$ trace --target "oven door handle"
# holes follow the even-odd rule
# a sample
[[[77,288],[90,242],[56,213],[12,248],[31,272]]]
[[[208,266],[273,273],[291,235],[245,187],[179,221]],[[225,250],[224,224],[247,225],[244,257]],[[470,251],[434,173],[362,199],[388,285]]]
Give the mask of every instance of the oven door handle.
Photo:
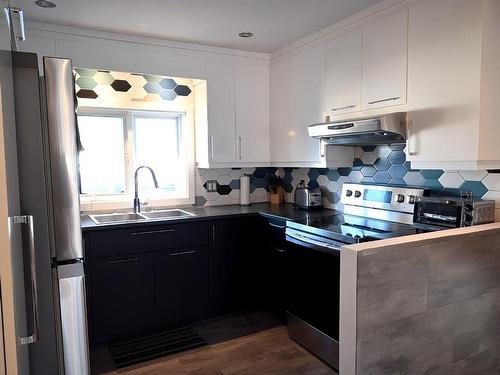
[[[315,239],[305,235],[299,235],[292,233],[287,233],[288,236],[298,241],[306,244],[310,244],[336,251],[340,252],[341,248],[340,246],[331,245],[333,244],[327,242]]]

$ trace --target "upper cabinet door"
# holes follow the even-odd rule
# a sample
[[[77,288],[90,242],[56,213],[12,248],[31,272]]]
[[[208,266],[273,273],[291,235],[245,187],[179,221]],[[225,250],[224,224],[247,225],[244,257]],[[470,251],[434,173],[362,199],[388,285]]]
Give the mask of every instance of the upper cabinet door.
[[[334,115],[361,111],[361,84],[362,62],[362,31],[359,29],[328,42],[327,47],[327,111]]]
[[[406,104],[407,57],[407,36],[408,10],[404,11],[388,16],[363,28],[362,66],[362,96],[363,110]]]
[[[324,44],[304,51],[274,63],[271,68],[271,154],[273,163],[288,166],[320,166],[321,162],[319,141],[308,136],[308,125],[322,121],[325,109],[326,59],[326,48]]]
[[[289,59],[285,58],[272,64],[270,68],[270,126],[271,142],[272,146],[270,151],[272,162],[281,162],[288,161],[292,155],[292,151],[289,147],[290,113],[289,112],[290,107],[289,100],[290,74],[290,69]]]
[[[263,64],[255,63],[237,62],[236,68],[236,163],[270,163],[269,106],[269,66]]]
[[[289,106],[290,118],[289,131],[286,138],[288,142],[290,161],[299,162],[305,162],[320,163],[322,160],[320,154],[319,141],[310,137],[308,133],[308,126],[314,123],[324,121],[324,113],[326,109],[326,49],[325,45],[320,45],[297,54],[290,57],[290,85],[288,94],[290,98]]]
[[[208,119],[208,145],[209,161],[212,163],[235,163],[235,103],[234,62],[226,60],[207,59],[207,97]]]
[[[410,8],[409,39],[408,114],[408,158],[416,168],[477,169],[480,127],[479,120],[481,78],[481,56],[484,34],[481,29],[483,13],[483,1],[427,0],[418,3]],[[495,140],[495,132],[489,132],[489,137]],[[495,156],[488,159],[495,160]]]

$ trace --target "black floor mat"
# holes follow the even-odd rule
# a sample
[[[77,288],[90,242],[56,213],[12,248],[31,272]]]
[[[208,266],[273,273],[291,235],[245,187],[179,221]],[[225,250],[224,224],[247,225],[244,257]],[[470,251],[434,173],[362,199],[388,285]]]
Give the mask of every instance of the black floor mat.
[[[191,327],[182,328],[145,337],[138,339],[117,342],[109,347],[110,354],[117,369],[181,352],[187,350],[206,345],[206,341]]]

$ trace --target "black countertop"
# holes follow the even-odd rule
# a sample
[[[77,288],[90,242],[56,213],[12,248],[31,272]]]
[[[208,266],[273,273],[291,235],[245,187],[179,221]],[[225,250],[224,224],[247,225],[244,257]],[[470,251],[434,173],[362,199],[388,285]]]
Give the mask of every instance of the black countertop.
[[[295,208],[291,203],[284,203],[277,205],[273,205],[269,203],[257,203],[249,206],[231,205],[204,207],[178,207],[188,212],[197,215],[183,218],[164,220],[153,220],[125,223],[97,224],[87,215],[81,216],[81,227],[84,232],[122,228],[151,226],[168,223],[175,223],[197,221],[204,221],[213,219],[257,215],[262,215],[271,218],[293,221],[302,220],[310,218],[330,216],[337,212],[330,209],[324,209],[304,210]]]

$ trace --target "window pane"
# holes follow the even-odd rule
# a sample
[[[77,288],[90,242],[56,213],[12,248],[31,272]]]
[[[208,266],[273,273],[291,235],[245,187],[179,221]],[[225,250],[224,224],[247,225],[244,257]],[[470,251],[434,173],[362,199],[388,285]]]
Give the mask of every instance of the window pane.
[[[179,118],[157,117],[135,117],[135,122],[134,126],[135,134],[135,150],[136,166],[146,165],[150,167],[155,171],[161,190],[171,193],[176,196],[178,196],[186,194],[186,181],[187,167],[185,157],[185,151],[182,147]],[[141,180],[141,190],[153,189],[154,185],[151,178],[145,178]]]
[[[124,132],[123,117],[100,116],[78,115],[78,123],[82,144],[85,150],[80,152],[79,159],[80,166],[81,192],[89,194],[120,194],[125,192],[126,181],[125,175]]]

